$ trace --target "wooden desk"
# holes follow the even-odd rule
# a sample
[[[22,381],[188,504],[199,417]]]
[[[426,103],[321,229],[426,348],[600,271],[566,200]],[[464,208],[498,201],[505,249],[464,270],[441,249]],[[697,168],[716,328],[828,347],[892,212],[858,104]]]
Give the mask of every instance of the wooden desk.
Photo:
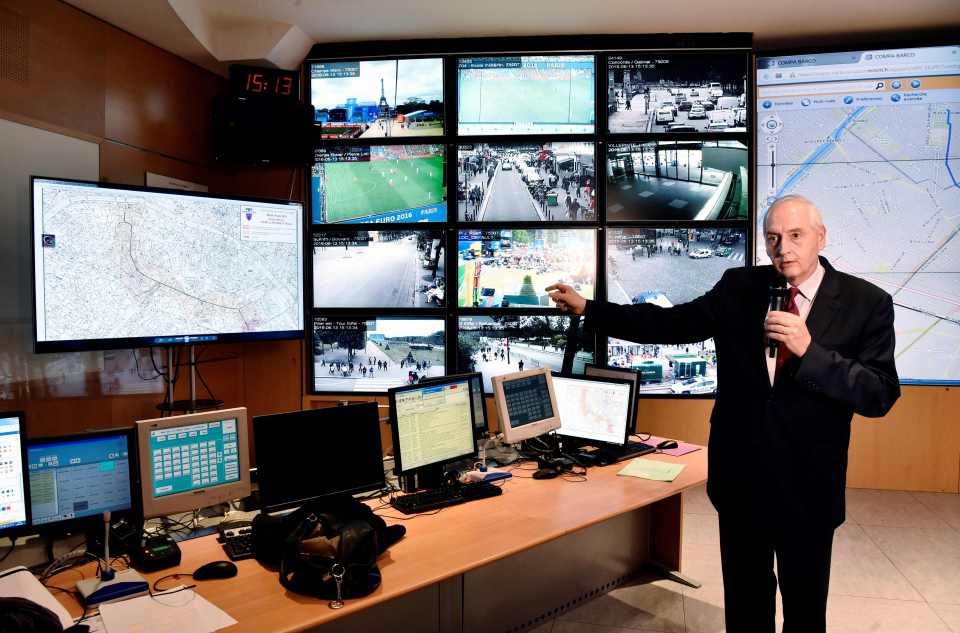
[[[408,534],[379,559],[384,581],[377,591],[364,599],[347,601],[346,608],[334,612],[325,602],[285,591],[274,574],[252,560],[240,561],[237,578],[198,583],[196,590],[240,622],[227,632],[290,632],[311,630],[321,625],[322,632],[390,630],[437,633],[489,633],[522,631],[623,583],[645,562],[652,561],[679,572],[682,537],[682,505],[680,491],[706,481],[707,450],[703,449],[680,458],[653,455],[648,458],[687,464],[684,470],[672,484],[616,476],[623,464],[589,469],[587,482],[528,479],[532,471],[516,470],[514,478],[506,481],[503,495],[447,508],[440,513],[404,521]],[[213,535],[180,544],[183,552],[181,568],[146,575],[150,582],[175,570],[189,572],[207,562],[226,558]],[[66,587],[77,572],[66,572],[52,582]],[[79,605],[60,595],[72,613],[79,614]],[[402,516],[388,507],[380,514]]]

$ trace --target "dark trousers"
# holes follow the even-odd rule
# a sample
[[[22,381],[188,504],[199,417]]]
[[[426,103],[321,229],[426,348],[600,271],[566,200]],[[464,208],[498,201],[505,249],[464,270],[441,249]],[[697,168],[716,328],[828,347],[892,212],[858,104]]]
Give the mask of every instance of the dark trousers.
[[[723,577],[726,629],[728,633],[775,633],[776,590],[779,581],[783,604],[784,633],[825,633],[825,619],[834,528],[813,528],[801,525],[760,526],[748,519],[721,513],[719,517],[721,557]],[[776,555],[776,575],[773,567]]]

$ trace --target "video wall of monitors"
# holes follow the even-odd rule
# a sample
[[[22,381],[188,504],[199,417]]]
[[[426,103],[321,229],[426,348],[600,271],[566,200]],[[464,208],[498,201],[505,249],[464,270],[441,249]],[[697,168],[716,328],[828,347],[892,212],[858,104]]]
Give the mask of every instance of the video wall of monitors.
[[[749,33],[681,36],[590,36],[589,45],[570,48],[568,39],[505,38],[415,43],[315,47],[306,62],[308,100],[316,107],[315,161],[308,173],[311,251],[307,253],[308,329],[313,357],[310,392],[380,394],[390,387],[452,372],[480,371],[490,394],[490,377],[535,366],[560,370],[574,334],[573,372],[592,362],[645,371],[642,393],[657,396],[708,396],[716,391],[716,359],[711,340],[673,347],[609,339],[602,333],[569,332],[570,319],[554,307],[545,288],[565,282],[589,299],[667,305],[689,301],[710,288],[727,268],[746,265],[752,258],[752,94]]]

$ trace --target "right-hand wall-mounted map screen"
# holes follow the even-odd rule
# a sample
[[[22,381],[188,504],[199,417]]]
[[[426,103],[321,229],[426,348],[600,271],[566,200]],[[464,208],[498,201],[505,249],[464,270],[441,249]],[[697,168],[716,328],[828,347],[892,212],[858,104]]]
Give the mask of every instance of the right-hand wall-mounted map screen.
[[[773,200],[790,193],[808,197],[821,209],[827,229],[827,246],[823,253],[836,269],[867,279],[892,294],[895,306],[896,366],[902,383],[960,384],[960,78],[960,46],[817,53],[757,58],[757,264],[769,264],[763,245],[762,219]]]

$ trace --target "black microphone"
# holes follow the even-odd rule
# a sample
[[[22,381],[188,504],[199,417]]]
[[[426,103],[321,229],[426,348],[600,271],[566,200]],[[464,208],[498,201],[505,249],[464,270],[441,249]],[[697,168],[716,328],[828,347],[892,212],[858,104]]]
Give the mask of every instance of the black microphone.
[[[786,304],[789,293],[786,280],[783,276],[778,276],[776,282],[769,287],[769,311],[783,311]],[[776,357],[779,342],[773,339],[768,337],[768,354],[770,358]]]

